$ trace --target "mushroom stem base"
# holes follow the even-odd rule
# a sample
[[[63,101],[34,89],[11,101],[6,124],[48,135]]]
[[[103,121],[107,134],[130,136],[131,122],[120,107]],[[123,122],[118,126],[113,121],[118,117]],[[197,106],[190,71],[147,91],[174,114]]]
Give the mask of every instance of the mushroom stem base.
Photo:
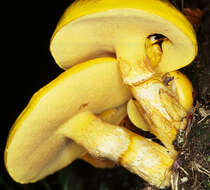
[[[186,119],[187,113],[183,106],[180,104],[179,99],[176,92],[166,84],[164,82],[163,78],[163,74],[157,74],[152,67],[152,62],[156,62],[159,60],[153,61],[147,55],[143,54],[140,58],[136,59],[134,56],[131,60],[119,58],[119,65],[122,75],[121,75],[124,82],[126,84],[130,87],[132,94],[136,101],[139,108],[139,111],[146,121],[149,126],[149,131],[153,133],[164,145],[169,151],[172,157],[176,157],[177,153],[174,148],[173,143],[179,130],[185,128],[187,123]],[[151,50],[149,55],[153,55],[155,51]],[[155,56],[160,58],[160,55]]]
[[[137,101],[137,105],[141,108],[139,109],[142,113],[142,107],[144,112],[143,115],[145,119],[149,125],[150,131],[167,147],[171,154],[172,157],[178,155],[174,149],[173,142],[175,139],[179,129],[184,129],[186,125],[186,119],[187,113],[183,107],[182,107],[177,98],[168,87],[164,85],[163,81],[156,79],[151,79],[137,86],[132,86],[131,89],[133,95]]]
[[[77,143],[84,147],[91,155],[99,159],[108,159],[122,165],[130,171],[137,174],[151,184],[156,186],[162,188],[169,186],[171,173],[170,170],[174,161],[168,153],[166,148],[148,139],[135,134],[128,130],[122,127],[116,125],[112,125],[103,121],[94,115],[90,112],[82,112],[77,115],[70,120],[62,127],[61,132],[65,137],[73,139]]]

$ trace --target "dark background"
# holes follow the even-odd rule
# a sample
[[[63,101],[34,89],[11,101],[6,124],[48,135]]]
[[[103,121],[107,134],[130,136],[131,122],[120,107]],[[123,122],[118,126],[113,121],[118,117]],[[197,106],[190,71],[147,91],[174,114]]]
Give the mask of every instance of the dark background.
[[[1,44],[2,48],[1,59],[1,76],[1,93],[2,97],[1,106],[3,108],[1,114],[2,121],[1,130],[1,159],[0,166],[1,164],[0,177],[0,187],[3,187],[7,189],[23,189],[25,188],[14,183],[10,179],[5,170],[3,162],[3,153],[5,146],[8,133],[10,128],[17,117],[27,104],[31,97],[36,91],[56,77],[62,71],[55,63],[49,51],[49,42],[58,21],[64,10],[73,1],[69,0],[45,0],[27,1],[8,1],[8,3],[1,4],[1,11],[3,15],[1,19],[1,27],[3,34],[1,37]],[[4,183],[8,184],[6,187]]]
[[[39,0],[35,1],[28,1],[14,2],[10,1],[8,5],[2,5],[1,9],[4,13],[1,21],[3,35],[2,36],[2,53],[1,66],[4,66],[1,70],[1,82],[2,86],[1,91],[3,96],[1,106],[2,104],[1,116],[2,120],[1,131],[1,152],[0,189],[16,190],[31,189],[62,189],[67,190],[70,182],[72,184],[70,189],[74,190],[93,189],[132,189],[129,184],[134,184],[133,189],[141,189],[143,186],[143,181],[134,175],[121,168],[111,170],[98,170],[81,161],[77,161],[68,168],[42,181],[32,185],[19,185],[12,181],[5,170],[3,162],[3,152],[9,130],[15,120],[27,104],[33,94],[39,89],[60,74],[62,71],[55,63],[49,51],[49,42],[58,21],[64,10],[73,0]],[[191,8],[199,8],[203,11],[209,4],[209,0],[184,0],[184,6]],[[210,21],[205,21],[209,14],[204,18],[205,26],[202,27],[205,33],[210,33],[209,27]],[[171,0],[172,3],[180,9],[182,5],[181,0]],[[210,50],[205,56],[209,56]]]

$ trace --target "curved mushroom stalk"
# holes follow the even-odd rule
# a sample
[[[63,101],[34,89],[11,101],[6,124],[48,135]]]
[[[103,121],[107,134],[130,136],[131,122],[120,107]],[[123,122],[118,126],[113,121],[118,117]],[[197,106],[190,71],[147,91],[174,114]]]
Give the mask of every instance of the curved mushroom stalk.
[[[94,115],[90,112],[84,112],[78,114],[72,118],[68,121],[60,128],[59,133],[83,146],[89,153],[97,158],[102,159],[108,159],[122,165],[130,171],[137,174],[151,184],[161,188],[168,186],[170,182],[171,171],[170,170],[172,166],[174,159],[172,159],[168,153],[167,149],[158,144],[153,142],[150,140],[135,134],[124,128],[116,125],[112,125],[101,120]]]
[[[101,113],[102,114],[98,114],[98,117],[102,120],[112,124],[118,125],[125,117],[127,115],[126,104],[124,104],[120,106],[112,109],[110,109]],[[116,164],[116,163],[110,160],[104,159],[99,159],[94,156],[91,156],[87,151],[87,153],[82,155],[81,158],[83,160],[87,162],[97,168],[112,168],[117,165]],[[78,157],[80,156],[79,154]]]

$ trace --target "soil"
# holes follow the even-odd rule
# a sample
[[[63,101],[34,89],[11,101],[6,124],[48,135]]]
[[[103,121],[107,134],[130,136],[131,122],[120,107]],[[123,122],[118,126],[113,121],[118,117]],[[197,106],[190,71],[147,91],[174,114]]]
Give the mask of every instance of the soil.
[[[174,5],[184,13],[193,24],[197,33],[199,48],[198,56],[197,57],[192,64],[180,70],[189,77],[193,84],[194,88],[194,106],[191,112],[188,116],[188,120],[187,129],[179,133],[174,143],[175,148],[180,152],[178,158],[174,163],[173,170],[172,187],[168,188],[168,190],[210,190],[210,55],[210,4],[209,0],[170,0]],[[1,189],[16,190],[33,190],[37,189],[44,190],[113,190],[119,189],[124,190],[157,190],[157,188],[151,186],[137,176],[120,167],[112,169],[97,169],[80,160],[78,160],[64,169],[34,184],[21,185],[14,183],[3,168],[0,175],[0,185]],[[61,71],[53,71],[58,73]],[[65,1],[65,6],[68,6]]]

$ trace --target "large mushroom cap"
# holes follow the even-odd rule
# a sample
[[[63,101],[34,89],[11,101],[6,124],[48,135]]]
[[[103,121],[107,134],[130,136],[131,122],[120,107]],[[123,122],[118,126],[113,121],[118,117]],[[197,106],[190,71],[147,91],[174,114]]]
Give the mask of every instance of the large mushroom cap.
[[[84,152],[84,149],[69,139],[66,138],[57,132],[62,125],[74,115],[82,111],[89,110],[95,113],[100,113],[105,110],[116,107],[126,102],[130,96],[128,89],[124,86],[118,73],[118,69],[116,64],[116,60],[111,58],[100,58],[84,63],[80,64],[65,72],[37,92],[32,98],[28,105],[20,115],[14,124],[10,132],[5,152],[5,164],[8,171],[14,180],[21,183],[25,183],[34,182],[64,167],[76,159],[76,157]]]
[[[53,56],[58,65],[63,68],[66,69],[73,65],[83,61],[98,57],[108,56],[127,57],[131,62],[135,56],[140,57],[145,46],[145,42],[148,37],[155,34],[160,34],[166,37],[162,44],[162,52],[161,60],[156,69],[157,72],[167,72],[178,69],[190,63],[195,57],[197,50],[197,44],[195,34],[193,28],[184,16],[167,1],[159,0],[131,0],[133,1],[123,0],[114,1],[112,0],[101,0],[99,1],[75,1],[64,13],[56,29],[51,41],[50,49]]]

